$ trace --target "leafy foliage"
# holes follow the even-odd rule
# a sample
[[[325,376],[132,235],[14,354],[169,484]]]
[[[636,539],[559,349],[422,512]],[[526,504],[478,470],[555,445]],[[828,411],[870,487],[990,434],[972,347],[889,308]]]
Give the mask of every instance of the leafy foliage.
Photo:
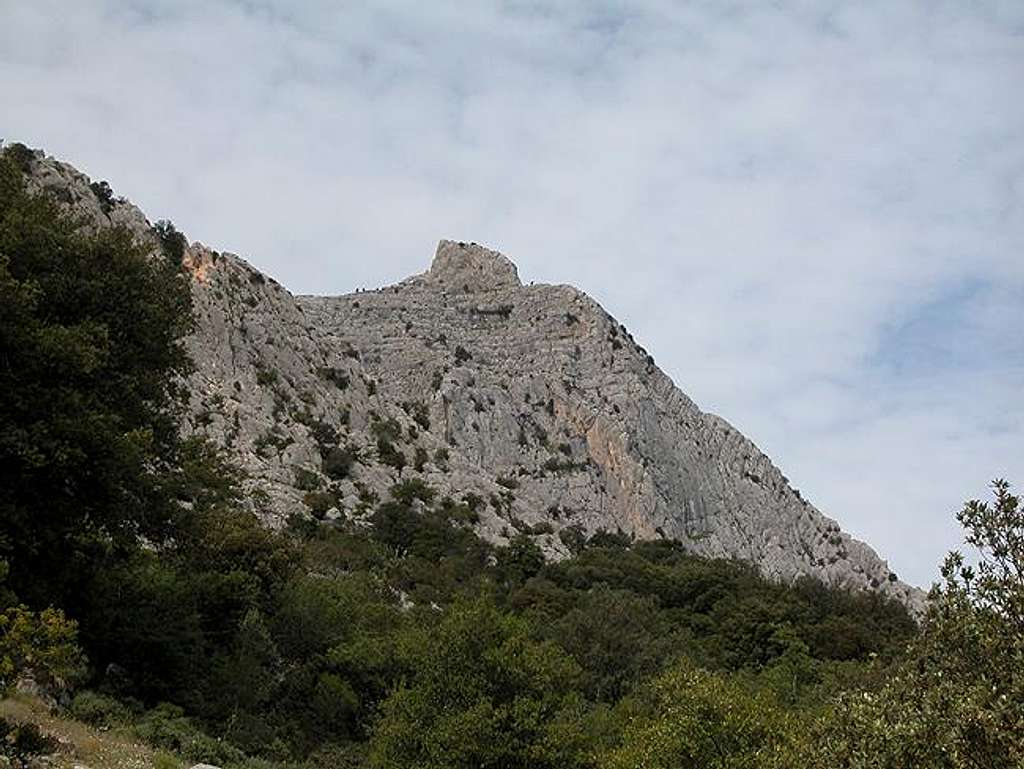
[[[0,613],[0,692],[5,691],[13,682],[15,675],[30,675],[39,685],[52,692],[64,690],[83,677],[85,661],[77,644],[77,624],[67,619],[61,610],[52,607],[35,614],[22,605],[11,607]]]
[[[114,698],[91,690],[84,690],[77,693],[72,700],[69,708],[70,712],[76,719],[85,723],[107,729],[129,723],[132,718],[132,712],[127,706]]]
[[[651,769],[730,769],[734,767],[757,769],[786,766],[785,757],[791,754],[794,741],[791,717],[765,693],[748,691],[737,680],[696,668],[684,661],[656,679],[650,687],[648,711],[630,720],[624,731],[622,745],[611,751],[600,764],[601,769],[632,769],[639,766]]]
[[[370,766],[394,769],[405,767],[569,767],[581,765],[581,733],[576,714],[582,703],[572,687],[579,670],[568,656],[553,643],[533,641],[525,622],[501,613],[485,602],[452,605],[439,625],[421,636],[418,643],[405,645],[410,678],[383,702],[381,717],[370,739]]]
[[[966,541],[978,549],[978,567],[969,566],[961,553],[950,553],[941,571],[946,582],[934,590],[924,629],[884,685],[878,689],[843,695],[817,729],[813,767],[877,767],[927,766],[954,769],[1024,766],[1024,613],[1024,509],[1005,481],[994,482],[995,503],[969,501],[956,517],[966,529]]]
[[[113,228],[86,235],[47,198],[27,195],[19,168],[8,149],[0,160],[0,362],[0,467],[0,553],[10,562],[10,580],[16,592],[32,604],[72,601],[78,584],[107,543],[128,544],[140,535],[158,539],[166,535],[177,506],[165,489],[165,471],[177,462],[177,430],[172,410],[176,377],[188,368],[181,340],[191,325],[190,294],[177,262],[168,258],[150,258],[125,229]]]

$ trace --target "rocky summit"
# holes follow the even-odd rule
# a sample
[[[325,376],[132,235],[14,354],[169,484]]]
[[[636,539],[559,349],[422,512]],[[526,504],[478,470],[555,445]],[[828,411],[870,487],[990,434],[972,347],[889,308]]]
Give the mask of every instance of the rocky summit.
[[[183,431],[211,438],[246,472],[250,503],[266,524],[278,526],[294,515],[362,520],[402,482],[409,496],[469,510],[481,536],[501,544],[520,533],[532,537],[550,558],[565,557],[579,540],[602,530],[641,539],[676,538],[697,554],[751,561],[767,576],[787,582],[808,574],[831,585],[884,592],[917,609],[924,594],[900,580],[869,546],[853,538],[806,500],[759,449],[721,417],[703,411],[679,390],[624,326],[584,293],[568,285],[522,285],[514,264],[500,253],[473,243],[441,240],[429,269],[392,286],[335,297],[295,296],[236,256],[194,242],[185,249],[185,264],[192,274],[197,325],[188,345],[196,366],[189,382],[190,401]],[[120,223],[156,248],[156,237],[142,212],[70,167],[40,154],[32,167],[31,184],[97,226]]]

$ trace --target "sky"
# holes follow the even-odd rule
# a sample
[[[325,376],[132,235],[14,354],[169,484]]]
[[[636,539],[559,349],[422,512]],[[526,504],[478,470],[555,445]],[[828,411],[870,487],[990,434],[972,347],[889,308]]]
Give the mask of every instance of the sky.
[[[171,218],[191,239],[240,254],[296,293],[336,294],[385,285],[427,268],[439,238],[479,241],[510,256],[525,281],[575,284],[599,300],[699,405],[726,418],[770,455],[807,499],[878,550],[903,579],[926,587],[938,577],[938,563],[961,539],[954,515],[966,498],[984,498],[995,476],[1024,485],[1024,7],[1018,0],[770,0],[491,2],[315,2],[311,0],[0,0],[0,137],[46,149],[137,203],[151,219]]]

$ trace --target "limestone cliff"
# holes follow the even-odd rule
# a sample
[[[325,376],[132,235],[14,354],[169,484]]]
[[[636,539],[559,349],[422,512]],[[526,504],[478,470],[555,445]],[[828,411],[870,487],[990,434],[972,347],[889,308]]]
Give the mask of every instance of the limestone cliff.
[[[807,574],[847,588],[878,590],[918,607],[923,594],[899,580],[869,546],[850,537],[798,493],[764,453],[720,417],[701,411],[634,341],[627,330],[587,295],[567,285],[523,285],[511,260],[480,245],[442,240],[429,270],[393,286],[336,297],[294,296],[236,256],[192,243],[184,261],[192,274],[198,328],[188,343],[196,364],[185,431],[202,433],[224,447],[247,473],[252,506],[268,524],[279,525],[292,514],[363,519],[398,480],[420,479],[443,497],[467,501],[477,509],[480,534],[499,543],[519,532],[532,536],[551,557],[565,556],[572,538],[604,529],[643,538],[678,538],[699,554],[746,559],[771,577],[788,581]],[[156,247],[147,219],[127,201],[111,199],[71,167],[38,154],[31,170],[31,183],[95,224],[121,223]]]

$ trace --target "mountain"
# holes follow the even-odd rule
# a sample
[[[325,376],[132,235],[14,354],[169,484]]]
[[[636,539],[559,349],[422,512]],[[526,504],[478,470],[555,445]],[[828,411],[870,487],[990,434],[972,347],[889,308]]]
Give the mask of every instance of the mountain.
[[[675,386],[625,328],[586,294],[568,285],[523,285],[511,260],[478,244],[441,240],[429,270],[392,286],[335,297],[295,296],[236,256],[194,242],[184,248],[183,260],[192,277],[196,327],[188,345],[196,366],[188,381],[189,403],[182,431],[210,438],[246,471],[250,503],[266,524],[281,526],[293,515],[362,520],[396,489],[413,498],[441,500],[475,520],[479,534],[499,544],[518,534],[532,537],[550,558],[565,557],[582,538],[603,530],[643,539],[677,538],[699,555],[750,560],[768,577],[788,582],[806,574],[838,587],[880,591],[919,609],[924,594],[900,580],[869,546],[853,538],[801,496],[769,458],[724,419],[703,411]],[[38,153],[29,168],[30,188],[51,194],[91,226],[122,225],[157,249],[159,238],[141,211],[68,165]]]

